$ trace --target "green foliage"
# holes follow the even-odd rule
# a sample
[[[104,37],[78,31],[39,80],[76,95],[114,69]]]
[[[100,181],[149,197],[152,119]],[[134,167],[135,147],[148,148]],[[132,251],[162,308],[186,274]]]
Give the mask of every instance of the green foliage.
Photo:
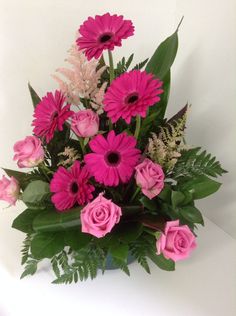
[[[134,54],[131,54],[127,60],[127,62],[124,56],[121,60],[122,61],[119,61],[115,70],[113,71],[115,71],[115,75],[116,77],[120,75],[128,70],[133,60]]]
[[[13,177],[12,176],[18,181],[21,188],[22,189],[24,190],[28,183],[27,182],[27,173],[17,171],[5,168],[2,168],[9,177]]]
[[[104,271],[105,255],[103,250],[94,244],[91,244],[86,247],[79,250],[71,253],[72,259],[73,260],[69,260],[68,253],[62,251],[59,255],[55,256],[52,260],[53,265],[52,266],[54,271],[57,278],[53,282],[54,284],[69,283],[81,281],[85,280],[90,277],[92,280],[97,276],[97,272],[100,267]]]
[[[220,188],[221,185],[222,184],[211,179],[204,175],[201,175],[185,181],[185,182],[178,185],[178,186],[179,191],[185,192],[185,191],[191,194],[194,200],[196,199],[200,199],[208,196],[214,193]]]
[[[24,239],[22,248],[21,252],[22,256],[21,264],[24,265],[26,263],[30,256],[30,250],[31,240],[32,238],[30,234],[27,234],[25,240]]]
[[[65,245],[64,240],[64,236],[62,233],[54,232],[48,232],[46,233],[38,233],[33,236],[31,243],[31,251],[33,258],[37,259],[50,258],[51,258],[58,253],[63,250],[63,249]]]
[[[141,70],[147,63],[149,59],[148,57],[147,59],[146,59],[143,61],[135,65],[132,70]]]
[[[153,262],[154,263],[161,269],[167,271],[174,271],[175,269],[175,265],[174,261],[170,260],[171,259],[166,259],[162,254],[158,255],[155,253],[151,253],[150,252],[149,257]]]
[[[76,228],[78,229],[72,229],[65,231],[64,235],[65,241],[65,245],[70,247],[73,250],[78,250],[85,247],[86,246],[90,243],[92,239],[92,235],[84,233],[82,233],[80,229]]]
[[[22,279],[23,278],[28,275],[34,275],[36,273],[38,264],[39,261],[37,260],[31,259],[26,262],[26,267],[25,265],[24,271],[21,276],[20,278]]]
[[[81,222],[80,219],[80,215],[81,207],[77,207],[71,209],[66,212],[58,212],[54,209],[46,209],[48,210],[42,212],[34,219],[33,224],[34,231],[39,232],[53,232],[62,231],[66,229],[76,228],[80,229]]]
[[[213,177],[221,176],[222,174],[228,172],[223,169],[218,161],[216,161],[216,157],[214,157],[210,154],[205,151],[201,151],[201,147],[197,147],[191,149],[185,150],[181,152],[181,156],[178,160],[171,174],[174,179],[178,181],[186,181],[186,178],[191,178],[202,175],[205,175]]]
[[[180,214],[188,221],[192,223],[198,223],[203,225],[204,223],[204,221],[201,212],[194,206],[188,205],[190,206],[181,207],[180,210]]]
[[[28,86],[32,101],[34,108],[36,108],[36,107],[41,100],[37,93],[35,91],[30,84],[29,82],[28,85]]]
[[[12,224],[12,227],[23,232],[28,233],[32,233],[33,231],[33,227],[32,225],[34,218],[43,210],[39,209],[26,209],[15,218]]]
[[[48,200],[51,194],[50,191],[49,187],[49,183],[45,182],[41,180],[35,180],[37,181],[30,182],[24,191],[22,195],[22,198],[23,202],[27,204],[28,203],[36,204]]]
[[[131,253],[137,260],[140,265],[144,268],[147,273],[150,273],[150,269],[148,264],[147,259],[148,250],[150,246],[149,242],[145,239],[141,238],[138,238],[137,240],[130,244],[130,249]]]

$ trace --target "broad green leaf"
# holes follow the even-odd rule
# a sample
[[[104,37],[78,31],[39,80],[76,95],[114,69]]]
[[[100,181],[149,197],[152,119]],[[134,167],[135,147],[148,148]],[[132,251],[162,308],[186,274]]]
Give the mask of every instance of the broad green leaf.
[[[196,207],[192,206],[184,206],[186,207],[182,207],[179,209],[180,213],[184,218],[192,223],[197,223],[204,224],[204,221],[201,213]]]
[[[145,208],[152,211],[157,211],[157,205],[155,201],[156,200],[151,200],[148,198],[144,196],[140,198],[140,201]]]
[[[222,184],[211,179],[206,176],[202,175],[188,181],[180,185],[179,188],[182,191],[186,191],[192,194],[194,200],[195,199],[200,199],[210,195],[214,193],[220,188],[221,185]]]
[[[75,208],[68,210],[69,211],[59,213],[58,211],[52,209],[47,211],[43,212],[37,216],[33,222],[33,229],[38,232],[48,232],[61,231],[69,228],[69,229],[78,227],[78,230],[81,225],[80,216],[81,207],[77,207],[79,208]]]
[[[34,219],[41,211],[42,210],[32,209],[27,209],[24,211],[15,218],[12,224],[12,227],[25,233],[29,233],[33,232],[33,230],[32,223]]]
[[[163,190],[159,193],[158,198],[159,198],[164,201],[168,203],[171,203],[171,191],[172,193],[171,187],[170,185],[166,183]]]
[[[116,238],[128,243],[133,241],[137,239],[141,234],[143,230],[143,226],[142,225],[140,222],[125,222],[127,223],[120,224],[114,232],[113,235]]]
[[[163,270],[170,271],[174,271],[175,269],[175,265],[174,261],[170,260],[171,259],[166,259],[162,254],[158,255],[151,253],[152,254],[148,254],[148,256],[157,266]]]
[[[119,244],[117,247],[117,245],[110,248],[109,250],[113,258],[119,260],[123,262],[126,262],[128,255],[129,248],[127,244]]]
[[[31,97],[34,108],[36,108],[36,107],[41,100],[37,93],[35,91],[30,84],[31,83],[28,83],[28,87],[30,92]]]
[[[181,205],[181,203],[185,200],[185,196],[182,192],[178,191],[172,191],[171,194],[171,199],[173,207],[175,208],[179,205]]]
[[[146,67],[146,71],[153,74],[160,79],[163,80],[166,74],[167,74],[171,67],[175,59],[178,47],[178,36],[177,31],[179,30],[176,30],[173,34],[160,44],[149,61]]]
[[[36,204],[43,201],[44,200],[50,195],[49,184],[49,183],[39,180],[35,180],[37,181],[30,182],[26,188],[22,195],[22,198],[23,202],[28,203]]]
[[[2,168],[9,177],[13,177],[12,176],[17,180],[18,180],[19,184],[22,189],[25,189],[26,185],[25,181],[27,176],[27,173],[22,172],[18,171],[5,168]]]
[[[33,238],[31,244],[31,250],[32,256],[36,259],[50,258],[54,256],[56,254],[63,250],[64,246],[64,236],[62,232],[49,232],[45,233],[37,233]]]
[[[70,247],[74,250],[78,250],[84,247],[91,241],[92,237],[91,235],[84,233],[81,232],[81,228],[79,226],[77,229],[73,229],[65,231],[65,245]]]

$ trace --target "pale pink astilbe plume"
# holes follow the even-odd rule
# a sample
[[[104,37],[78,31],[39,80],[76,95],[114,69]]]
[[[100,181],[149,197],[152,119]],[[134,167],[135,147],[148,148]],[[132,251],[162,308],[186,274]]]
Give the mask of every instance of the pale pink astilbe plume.
[[[103,102],[106,88],[107,86],[107,82],[104,82],[100,88],[96,91],[92,97],[92,100],[90,104],[95,111],[96,111],[98,115],[102,114],[104,112],[103,108],[104,106]]]
[[[97,71],[98,61],[94,60],[88,61],[83,52],[78,50],[77,46],[73,45],[69,52],[70,54],[66,61],[71,64],[72,68],[71,69],[65,68],[60,68],[56,71],[66,79],[62,79],[61,76],[53,75],[53,78],[59,83],[60,89],[67,97],[68,102],[78,105],[80,102],[80,97],[85,98],[92,98],[99,92],[98,83],[99,85],[101,74],[105,71],[106,66],[101,67]]]

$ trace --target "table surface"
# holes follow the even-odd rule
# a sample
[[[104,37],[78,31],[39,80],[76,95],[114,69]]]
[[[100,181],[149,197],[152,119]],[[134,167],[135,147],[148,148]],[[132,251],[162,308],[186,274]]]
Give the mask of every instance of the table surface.
[[[142,316],[150,315],[167,316],[212,316],[236,316],[236,241],[226,233],[206,218],[204,228],[199,228],[198,247],[188,260],[177,263],[175,272],[166,272],[159,269],[150,263],[152,274],[148,275],[136,262],[130,265],[131,276],[127,277],[124,273],[118,270],[108,271],[103,275],[99,275],[95,280],[69,285],[54,285],[50,283],[53,279],[53,275],[47,265],[38,271],[35,276],[19,280],[22,269],[20,265],[20,250],[24,234],[15,230],[11,229],[11,222],[18,213],[15,207],[0,211],[0,316],[32,316],[52,315],[61,316],[67,314],[88,316],[92,315],[103,316],[117,315]]]

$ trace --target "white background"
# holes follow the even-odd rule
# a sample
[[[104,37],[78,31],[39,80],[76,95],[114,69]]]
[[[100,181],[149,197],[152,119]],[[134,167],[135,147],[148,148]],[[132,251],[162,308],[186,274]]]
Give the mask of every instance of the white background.
[[[43,0],[39,1],[21,0],[0,0],[0,166],[16,169],[16,164],[12,161],[13,151],[13,143],[31,133],[32,107],[27,87],[28,80],[42,97],[47,91],[56,89],[57,85],[50,76],[59,67],[64,65],[63,61],[67,56],[67,52],[74,40],[76,31],[87,16],[108,12],[122,14],[133,21],[136,29],[135,36],[124,41],[123,46],[115,51],[116,60],[135,51],[135,61],[139,61],[151,56],[157,45],[174,31],[183,14],[184,20],[179,32],[180,43],[177,58],[172,70],[172,91],[167,115],[172,115],[187,102],[192,104],[187,132],[189,144],[200,145],[217,156],[229,173],[222,178],[223,186],[217,194],[199,202],[199,207],[205,215],[231,236],[236,238],[236,201],[235,197],[236,177],[235,159],[236,153],[235,139],[236,95],[235,85],[236,81],[236,2],[232,0],[164,0],[135,0],[104,1],[86,0]],[[135,266],[134,276],[130,281],[115,271],[115,280],[110,275],[88,284],[83,293],[80,288],[78,293],[86,302],[91,289],[93,296],[98,291],[98,298],[102,299],[101,290],[110,295],[113,299],[108,308],[114,311],[115,293],[120,309],[118,314],[131,315],[136,301],[140,308],[134,314],[139,315],[201,315],[236,315],[235,306],[232,301],[235,296],[235,249],[233,240],[209,221],[202,233],[198,249],[190,261],[180,264],[176,273],[168,275],[155,271],[151,279]],[[19,303],[15,305],[10,299],[10,286],[15,287],[20,291],[35,290],[35,295],[45,296],[49,300],[51,287],[45,287],[41,284],[36,291],[36,286],[43,274],[36,277],[35,281],[25,281],[19,285],[16,280],[20,270],[18,264],[20,258],[18,252],[23,235],[11,232],[10,223],[17,211],[6,209],[0,216],[0,265],[12,276],[13,280],[6,279],[8,291],[2,296],[4,289],[0,286],[0,316],[21,315],[17,310]],[[119,297],[126,298],[131,297],[131,305],[120,302]],[[13,305],[8,311],[1,311],[4,306],[10,306],[10,300]],[[95,298],[94,304],[100,307],[104,306]],[[47,273],[44,279],[46,283],[50,282]],[[59,304],[64,292],[59,292]],[[150,296],[143,298],[144,294],[150,292]],[[135,292],[140,285],[140,293]],[[9,304],[1,305],[4,300]],[[77,315],[81,312],[77,306]],[[108,315],[98,312],[97,315]],[[109,287],[104,290],[105,283]],[[12,295],[16,298],[16,290]],[[155,314],[155,306],[159,312]],[[165,301],[168,308],[164,309]],[[153,295],[156,290],[156,300]],[[41,311],[40,306],[35,308]]]

